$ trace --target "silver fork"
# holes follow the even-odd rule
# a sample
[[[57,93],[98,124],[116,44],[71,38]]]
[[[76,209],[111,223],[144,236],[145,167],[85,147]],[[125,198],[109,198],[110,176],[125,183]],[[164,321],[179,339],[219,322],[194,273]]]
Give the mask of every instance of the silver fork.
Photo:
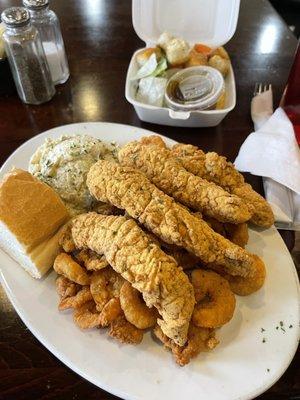
[[[255,130],[259,129],[267,120],[273,113],[273,100],[272,85],[267,83],[256,83],[255,86],[253,96],[251,103],[251,116],[254,123]],[[259,96],[262,95],[264,96]]]
[[[259,94],[269,90],[272,90],[272,85],[270,84],[256,83],[255,86],[253,94],[254,97]]]

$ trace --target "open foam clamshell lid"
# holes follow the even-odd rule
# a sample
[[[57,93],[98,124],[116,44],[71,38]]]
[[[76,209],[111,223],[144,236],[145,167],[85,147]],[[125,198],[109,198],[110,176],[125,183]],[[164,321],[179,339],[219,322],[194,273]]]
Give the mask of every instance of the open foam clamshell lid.
[[[132,0],[132,16],[134,29],[139,37],[145,42],[147,47],[152,46],[156,44],[161,33],[168,32],[176,37],[182,38],[191,44],[198,43],[202,43],[213,48],[221,46],[228,42],[235,32],[238,18],[240,0]]]

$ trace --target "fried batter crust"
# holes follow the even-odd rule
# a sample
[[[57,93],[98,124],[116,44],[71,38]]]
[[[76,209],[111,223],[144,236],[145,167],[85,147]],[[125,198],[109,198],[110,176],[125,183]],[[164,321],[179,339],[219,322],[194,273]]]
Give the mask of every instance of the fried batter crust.
[[[68,222],[60,229],[59,234],[59,244],[63,249],[66,253],[70,253],[74,251],[76,248],[71,236],[70,227],[70,222]]]
[[[154,328],[153,332],[156,337],[163,343],[165,347],[170,349],[174,356],[177,363],[181,366],[188,364],[192,358],[196,357],[199,353],[211,350],[217,346],[219,342],[215,337],[214,330],[205,328],[201,328],[197,327],[191,323],[189,329],[188,334],[188,338],[187,342],[185,346],[181,347],[175,344],[171,339],[167,338],[158,326]]]
[[[196,255],[205,263],[216,263],[223,266],[228,274],[246,276],[253,274],[253,265],[255,258],[249,253],[212,230],[202,219],[197,217],[160,190],[148,180],[144,174],[132,168],[121,166],[117,163],[101,160],[92,166],[87,176],[87,184],[92,195],[102,201],[108,201],[120,208],[125,209],[130,216],[136,219],[150,231],[167,243],[177,245]]]
[[[64,276],[70,280],[80,285],[87,285],[90,283],[90,279],[85,269],[76,262],[73,259],[69,254],[63,253],[59,253],[55,259],[53,267],[56,272]]]
[[[274,222],[274,216],[271,208],[267,201],[260,195],[252,189],[251,185],[245,183],[244,178],[235,168],[233,164],[227,161],[225,157],[221,156],[214,152],[205,153],[195,146],[186,144],[177,144],[171,150],[172,154],[177,157],[184,167],[186,169],[195,175],[212,182],[222,187],[229,192],[236,195],[245,201],[248,207],[253,213],[250,221],[257,225],[266,228],[271,226]]]
[[[138,344],[142,341],[143,337],[143,330],[137,328],[129,322],[126,319],[124,315],[120,315],[115,319],[111,322],[108,334],[112,337],[124,344]]]
[[[242,224],[236,224],[238,225],[230,224],[224,224],[225,232],[226,230],[226,235],[229,240],[243,248],[245,247],[249,240],[248,225],[245,223]]]
[[[58,308],[60,311],[63,310],[70,308],[76,308],[80,307],[85,303],[93,299],[89,286],[83,286],[81,290],[80,290],[73,296],[68,297],[61,299],[60,304],[59,302]]]
[[[136,168],[144,173],[148,178],[154,184],[165,193],[175,198],[176,200],[193,209],[202,211],[206,215],[213,217],[222,222],[241,223],[250,219],[251,215],[245,203],[238,197],[227,192],[222,188],[213,183],[201,178],[186,170],[178,160],[172,155],[171,151],[156,144],[144,144],[137,141],[133,141],[124,146],[119,152],[119,160],[123,165]]]
[[[118,298],[120,294],[120,290],[124,282],[123,278],[111,267],[106,268],[98,271],[94,271],[91,276],[91,280],[90,289],[94,300],[97,306],[97,311],[102,311],[105,305],[113,298]]]
[[[95,305],[94,301],[88,301],[83,304],[79,307],[74,310],[73,317],[74,322],[82,329],[88,329],[96,327],[100,325],[100,318],[99,314],[96,309],[96,305]]]
[[[61,300],[70,297],[75,296],[81,287],[81,286],[73,282],[64,276],[62,275],[58,275],[55,282],[56,284],[56,288],[57,292],[59,295]]]
[[[155,307],[149,308],[145,303],[140,297],[141,296],[140,292],[133,288],[129,282],[125,281],[121,289],[120,294],[120,301],[121,307],[124,313],[127,320],[135,326],[140,329],[147,329],[152,327],[156,325],[158,314]]]
[[[101,327],[106,327],[108,326],[117,318],[123,313],[121,307],[119,298],[113,298],[108,301],[108,302],[103,308],[100,314],[100,323]]]
[[[178,344],[182,345],[186,342],[188,328],[195,302],[194,294],[192,286],[184,272],[177,265],[174,259],[163,252],[158,245],[152,242],[134,220],[119,216],[104,216],[94,213],[89,213],[76,217],[72,223],[72,236],[77,248],[87,248],[105,255],[110,265],[137,289],[141,292],[148,307],[156,307],[162,317],[158,322],[164,333]]]
[[[104,256],[105,255],[99,255],[96,253],[88,249],[84,249],[86,250],[82,250],[75,256],[77,260],[83,263],[85,267],[88,271],[95,271],[100,270],[108,266],[109,265],[107,261]]]

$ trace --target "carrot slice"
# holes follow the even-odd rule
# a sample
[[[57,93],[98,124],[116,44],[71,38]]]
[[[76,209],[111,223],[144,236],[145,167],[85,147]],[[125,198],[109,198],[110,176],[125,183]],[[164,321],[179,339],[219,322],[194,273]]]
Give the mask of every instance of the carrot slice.
[[[210,54],[212,50],[211,48],[203,44],[199,43],[195,44],[194,47],[195,51],[199,52],[197,53],[202,53],[206,55]]]

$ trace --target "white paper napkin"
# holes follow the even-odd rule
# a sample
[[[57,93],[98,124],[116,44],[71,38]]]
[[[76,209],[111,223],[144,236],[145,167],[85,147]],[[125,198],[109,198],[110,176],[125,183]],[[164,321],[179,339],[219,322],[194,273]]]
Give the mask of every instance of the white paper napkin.
[[[289,229],[300,230],[300,151],[294,133],[293,126],[283,110],[279,107],[275,112],[257,131],[250,134],[241,147],[237,158],[234,163],[237,169],[243,172],[247,172],[272,179],[264,179],[264,185],[266,197],[272,207],[276,221],[276,225],[282,229]]]
[[[263,182],[266,198],[270,204],[272,208],[275,218],[275,224],[277,228],[282,229],[286,229],[291,230],[300,231],[300,195],[293,191],[289,189],[285,186],[273,180],[274,179],[264,178]]]

